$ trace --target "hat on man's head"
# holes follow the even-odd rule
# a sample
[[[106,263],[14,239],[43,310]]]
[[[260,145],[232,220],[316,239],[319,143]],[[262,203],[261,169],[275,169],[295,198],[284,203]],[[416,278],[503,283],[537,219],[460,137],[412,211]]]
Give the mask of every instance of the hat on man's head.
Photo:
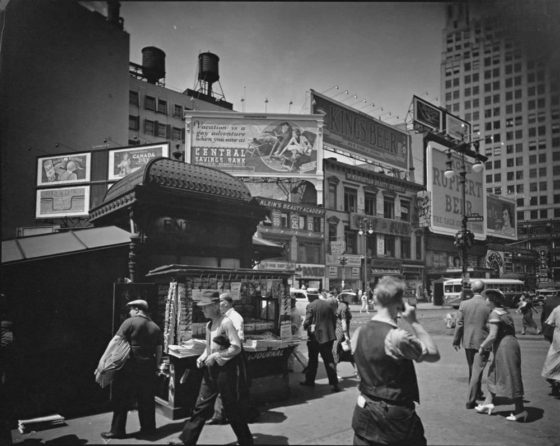
[[[129,307],[137,307],[142,309],[146,311],[148,310],[148,304],[146,300],[141,299],[137,299],[137,300],[130,301],[125,304]]]
[[[199,306],[203,306],[210,305],[215,303],[219,303],[219,292],[217,291],[207,290],[202,293],[201,299],[197,301],[197,305]]]
[[[223,292],[219,297],[220,300],[224,300],[230,303],[231,304],[233,304],[233,299],[230,293],[228,292]]]

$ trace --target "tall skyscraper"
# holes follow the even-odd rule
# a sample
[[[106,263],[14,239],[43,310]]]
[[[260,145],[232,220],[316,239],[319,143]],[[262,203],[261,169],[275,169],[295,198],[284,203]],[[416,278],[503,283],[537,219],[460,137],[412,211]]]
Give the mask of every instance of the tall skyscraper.
[[[473,139],[480,139],[481,152],[488,157],[485,174],[487,193],[504,196],[515,200],[517,207],[516,219],[520,243],[540,253],[536,284],[560,285],[560,47],[560,2],[552,0],[496,0],[496,1],[453,3],[448,5],[446,27],[444,31],[441,70],[441,89],[442,107],[472,123]]]

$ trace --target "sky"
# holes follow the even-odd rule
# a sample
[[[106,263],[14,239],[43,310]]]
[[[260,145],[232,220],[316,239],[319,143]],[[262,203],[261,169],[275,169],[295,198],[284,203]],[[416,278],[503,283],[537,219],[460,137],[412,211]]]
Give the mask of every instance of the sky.
[[[122,1],[120,14],[124,21],[124,28],[130,35],[130,62],[142,64],[142,47],[156,46],[166,53],[166,87],[180,91],[197,87],[198,54],[208,51],[219,56],[220,82],[213,85],[214,91],[221,92],[237,111],[279,113],[310,113],[308,91],[312,89],[391,123],[403,122],[408,111],[414,94],[438,104],[445,3],[395,2],[178,2]]]

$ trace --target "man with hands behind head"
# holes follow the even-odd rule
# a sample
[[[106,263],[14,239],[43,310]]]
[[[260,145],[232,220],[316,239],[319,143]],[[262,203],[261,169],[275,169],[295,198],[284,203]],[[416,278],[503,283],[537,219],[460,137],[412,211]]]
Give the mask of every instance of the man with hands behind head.
[[[360,392],[352,419],[352,427],[355,433],[353,445],[388,445],[417,446],[426,444],[423,425],[415,410],[415,402],[419,402],[419,390],[413,362],[437,362],[440,357],[437,347],[430,336],[416,318],[416,308],[403,301],[405,286],[404,280],[385,275],[379,281],[374,292],[374,299],[378,312],[369,322],[358,329],[352,336],[352,349],[360,380],[358,388]],[[410,325],[409,331],[398,327],[397,322],[399,316]]]

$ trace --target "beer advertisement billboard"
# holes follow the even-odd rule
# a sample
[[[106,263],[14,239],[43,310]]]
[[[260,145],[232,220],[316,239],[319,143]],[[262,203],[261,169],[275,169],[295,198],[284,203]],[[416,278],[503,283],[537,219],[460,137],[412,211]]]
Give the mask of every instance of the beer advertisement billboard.
[[[437,143],[430,141],[427,146],[426,153],[427,168],[426,181],[426,187],[429,194],[431,204],[430,221],[431,232],[448,235],[454,235],[462,229],[463,209],[463,186],[460,173],[463,167],[462,154],[450,150],[452,166],[455,173],[454,177],[448,178],[444,175],[447,165],[449,148]],[[476,173],[472,169],[473,161],[465,156],[464,165],[466,171],[464,184],[465,192],[464,212],[466,216],[480,216],[480,221],[468,221],[467,228],[473,232],[476,239],[482,240],[486,239],[486,197],[483,172]]]
[[[244,114],[231,112],[193,112],[186,116],[186,126],[187,162],[199,165],[216,168],[236,176],[281,177],[318,177],[322,171],[322,145],[320,127],[321,116],[303,115]]]
[[[324,143],[354,154],[367,157],[374,160],[404,169],[408,169],[409,143],[409,137],[407,133],[337,101],[311,90],[312,113],[324,113]]]

